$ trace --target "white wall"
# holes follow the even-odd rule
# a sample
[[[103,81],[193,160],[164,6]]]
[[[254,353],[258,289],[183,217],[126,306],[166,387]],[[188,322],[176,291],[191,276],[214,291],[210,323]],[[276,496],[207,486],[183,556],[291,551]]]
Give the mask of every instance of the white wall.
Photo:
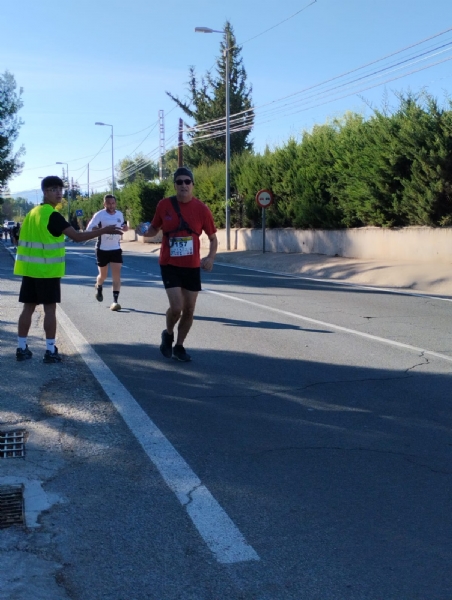
[[[373,227],[338,230],[303,230],[290,228],[282,229],[266,229],[265,248],[267,252],[321,254],[331,256],[365,259],[404,260],[420,262],[452,262],[452,228],[413,227],[394,229],[386,229]],[[263,247],[262,229],[230,229],[231,250],[245,250],[262,251]],[[226,241],[225,230],[219,230],[217,234],[219,242],[219,250],[226,250]],[[209,245],[208,237],[204,235],[200,238],[202,247],[206,249]]]

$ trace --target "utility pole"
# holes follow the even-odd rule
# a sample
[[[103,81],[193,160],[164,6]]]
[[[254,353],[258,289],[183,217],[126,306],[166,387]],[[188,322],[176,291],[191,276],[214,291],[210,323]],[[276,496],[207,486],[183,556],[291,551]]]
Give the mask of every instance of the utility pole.
[[[184,166],[183,165],[183,121],[181,117],[179,120],[179,124],[178,145],[178,167]]]
[[[159,177],[161,181],[165,176],[164,162],[165,152],[165,139],[164,116],[164,111],[159,109],[159,144],[160,148],[159,171]]]
[[[226,65],[225,74],[225,82],[226,104],[225,110],[226,124],[225,148],[226,154],[225,158],[226,166],[226,216],[226,249],[230,251],[230,52],[231,48],[230,45],[229,28],[225,33],[225,43],[224,56]]]
[[[66,165],[66,171],[68,187],[67,192],[68,213],[68,221],[70,224],[70,203],[71,199],[70,190],[70,185],[69,170],[68,163],[58,161],[56,164],[65,165]],[[64,179],[64,168],[63,170],[63,181]]]
[[[88,162],[87,169],[87,192],[88,196],[87,196],[89,200],[90,195],[89,190],[89,164]]]

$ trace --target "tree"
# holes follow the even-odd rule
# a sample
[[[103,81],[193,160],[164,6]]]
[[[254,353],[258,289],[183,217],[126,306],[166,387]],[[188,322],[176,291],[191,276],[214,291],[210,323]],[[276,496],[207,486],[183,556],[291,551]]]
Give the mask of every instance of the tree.
[[[368,226],[378,226],[389,227],[399,225],[398,216],[394,211],[393,198],[400,186],[396,174],[400,154],[395,148],[396,133],[397,125],[392,117],[375,110],[375,115],[366,121],[362,115],[348,112],[343,118],[334,120],[332,124],[336,131],[336,142],[332,147],[332,153],[334,158],[333,173],[328,189],[342,211],[342,222],[345,227]]]
[[[437,100],[425,92],[418,98],[412,95],[401,97],[401,104],[396,116],[400,124],[397,140],[400,151],[404,158],[404,171],[399,174],[401,189],[394,203],[405,224],[434,226],[439,224],[450,225],[452,220],[452,177],[451,173],[452,161],[452,112],[439,107]]]
[[[134,182],[127,185],[120,191],[118,202],[118,206],[132,226],[137,226],[140,222],[151,221],[154,216],[157,204],[165,195],[165,184],[161,184],[154,182],[146,182],[143,177],[138,177]]]
[[[226,21],[225,28],[225,37],[221,44],[221,55],[217,60],[216,68],[218,75],[214,77],[209,71],[199,83],[193,66],[189,71],[189,101],[183,101],[166,91],[168,96],[195,122],[195,129],[188,132],[191,144],[188,150],[186,163],[194,167],[203,163],[208,164],[217,161],[225,161],[225,148],[226,64],[226,56],[229,55],[231,135],[231,141],[230,152],[232,156],[252,149],[252,143],[248,140],[254,121],[254,114],[251,97],[252,87],[247,84],[247,77],[241,56],[241,47],[236,45],[236,41],[231,24]]]
[[[120,161],[116,168],[118,175],[118,184],[121,185],[134,182],[139,175],[146,181],[153,181],[159,177],[159,167],[154,161],[150,160],[144,155],[142,153],[138,153],[132,158],[127,157]]]
[[[23,166],[19,159],[25,151],[22,145],[17,152],[14,152],[13,146],[18,136],[20,127],[24,123],[17,115],[18,111],[22,108],[23,104],[21,99],[22,91],[21,87],[17,93],[15,79],[13,75],[6,70],[3,75],[0,75],[0,193],[9,180],[15,175],[19,174]]]
[[[22,221],[25,216],[35,207],[34,203],[22,197],[13,198],[11,197],[5,197],[1,207],[0,214],[0,222],[6,219],[7,220]],[[5,193],[9,194],[8,189]]]
[[[13,218],[17,221],[22,221],[25,216],[34,208],[35,204],[31,202],[25,198],[19,196],[12,201],[13,205]]]

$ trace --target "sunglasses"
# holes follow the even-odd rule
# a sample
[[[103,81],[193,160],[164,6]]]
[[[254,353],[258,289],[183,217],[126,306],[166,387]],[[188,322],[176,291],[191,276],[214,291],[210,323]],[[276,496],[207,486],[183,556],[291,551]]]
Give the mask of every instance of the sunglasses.
[[[182,184],[188,185],[192,184],[192,183],[191,179],[179,180],[179,179],[175,181],[176,185],[184,185]]]
[[[63,188],[61,187],[49,187],[45,189],[51,192],[56,193],[59,191],[63,192]]]

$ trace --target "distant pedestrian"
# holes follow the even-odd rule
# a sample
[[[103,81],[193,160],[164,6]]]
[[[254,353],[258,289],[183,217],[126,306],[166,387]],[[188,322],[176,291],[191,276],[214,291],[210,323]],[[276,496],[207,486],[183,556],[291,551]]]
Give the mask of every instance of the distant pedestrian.
[[[27,338],[33,315],[37,305],[42,304],[44,309],[43,325],[46,337],[46,349],[43,359],[44,363],[57,363],[62,361],[55,343],[57,321],[56,320],[56,306],[61,300],[60,282],[65,273],[65,235],[77,243],[92,239],[100,234],[116,235],[122,232],[114,225],[106,226],[95,232],[77,232],[55,208],[62,201],[64,183],[58,176],[48,176],[41,180],[41,187],[44,196],[42,204],[32,209],[26,216],[22,225],[14,269],[14,273],[23,277],[18,301],[23,303],[23,309],[18,322],[18,347],[16,351],[16,361],[23,361],[32,357],[32,352],[28,349]]]
[[[159,262],[163,281],[170,305],[166,313],[166,329],[162,332],[160,350],[165,357],[187,362],[191,360],[183,345],[193,323],[194,313],[198,293],[201,289],[201,281],[200,268],[208,271],[212,270],[218,245],[216,229],[211,211],[203,202],[193,196],[194,177],[190,169],[181,166],[174,173],[174,185],[177,195],[162,199],[157,206],[155,215],[149,228],[143,235],[147,237],[154,237],[161,229],[163,233]],[[211,241],[208,255],[200,260],[200,237],[203,230]],[[174,328],[178,322],[177,339],[173,348]]]
[[[20,227],[21,227],[19,222],[15,222],[17,223],[12,227],[11,232],[12,236],[11,237],[13,246],[16,248],[17,247],[20,233]]]
[[[95,297],[99,302],[103,302],[103,284],[108,275],[108,267],[110,264],[113,292],[113,302],[109,308],[113,311],[118,311],[122,309],[118,302],[121,286],[121,270],[123,262],[122,251],[120,244],[121,239],[121,235],[98,235],[96,247],[96,254],[98,269],[98,274],[95,285]],[[124,232],[128,231],[128,227],[124,219],[123,213],[116,209],[116,200],[115,196],[111,194],[104,195],[104,209],[96,212],[86,227],[86,231],[92,231],[99,227],[107,225],[114,225]]]

